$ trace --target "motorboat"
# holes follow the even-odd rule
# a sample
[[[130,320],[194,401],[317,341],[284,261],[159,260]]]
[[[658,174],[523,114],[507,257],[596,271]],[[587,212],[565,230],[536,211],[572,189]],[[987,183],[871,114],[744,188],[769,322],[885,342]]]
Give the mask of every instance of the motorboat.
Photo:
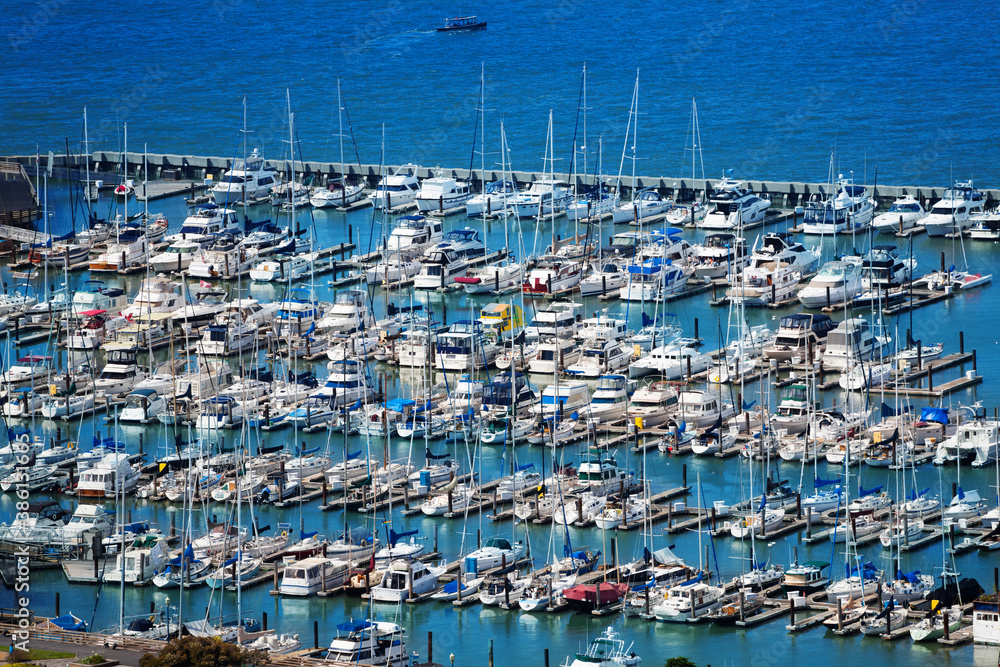
[[[495,217],[503,214],[507,209],[509,204],[517,194],[516,184],[509,180],[497,180],[486,185],[482,193],[474,195],[466,201],[466,212],[469,217]]]
[[[627,301],[659,301],[668,296],[681,292],[686,286],[694,271],[691,267],[672,263],[670,259],[665,262],[658,257],[654,257],[639,264],[632,264],[628,266],[628,282],[620,290],[620,298]]]
[[[708,369],[713,363],[712,358],[689,347],[676,344],[668,344],[654,348],[648,353],[632,363],[629,368],[630,377],[637,378],[652,374],[660,375],[667,380],[675,380],[700,373]]]
[[[864,186],[854,184],[852,179],[845,179],[841,173],[836,184],[836,194],[808,202],[805,207],[802,228],[803,233],[814,235],[832,235],[862,230],[868,227],[872,219],[877,203]]]
[[[587,344],[582,348],[579,358],[573,363],[567,366],[565,372],[570,375],[588,378],[596,378],[608,373],[613,373],[627,367],[633,355],[633,350],[624,346],[618,341],[611,340],[596,344]]]
[[[421,561],[410,561],[398,559],[390,563],[387,571],[378,585],[371,589],[370,599],[374,602],[388,602],[397,603],[409,599],[410,595],[419,596],[430,592],[436,588],[438,580],[446,572],[446,568],[429,566]]]
[[[973,216],[983,211],[985,199],[980,191],[973,186],[972,181],[966,182],[956,182],[954,186],[945,190],[941,199],[932,206],[922,223],[929,237],[937,237],[964,232],[974,224]]]
[[[619,466],[614,456],[591,451],[584,456],[576,472],[576,479],[580,486],[586,488],[591,494],[604,496],[630,488],[634,480],[634,473]]]
[[[91,272],[117,272],[127,270],[138,266],[147,260],[149,252],[149,241],[144,230],[134,227],[127,227],[119,230],[114,243],[109,243],[104,251],[91,261],[89,267]]]
[[[577,362],[581,358],[582,350],[574,339],[555,337],[544,340],[538,344],[535,356],[528,360],[527,368],[529,372],[551,376],[555,373],[560,373]]]
[[[532,321],[525,330],[526,335],[532,335],[539,338],[573,335],[581,328],[583,304],[565,300],[556,299],[545,305],[540,305],[535,311],[535,315]]]
[[[802,276],[800,270],[782,262],[763,262],[756,266],[746,268],[735,282],[732,282],[726,293],[731,302],[751,306],[761,306],[784,302],[793,296]]]
[[[877,216],[872,223],[872,227],[876,232],[886,234],[902,234],[920,224],[928,214],[923,207],[912,195],[904,195],[893,202],[888,211]]]
[[[723,179],[715,184],[709,200],[710,209],[697,226],[707,229],[718,229],[737,230],[763,222],[767,210],[772,202],[767,195],[757,195],[745,188],[742,183],[723,176]]]
[[[220,234],[241,232],[240,223],[236,210],[221,207],[215,204],[209,203],[200,206],[184,220],[179,231],[165,236],[162,240],[171,244],[179,242],[193,242],[202,246]]]
[[[799,293],[798,298],[804,307],[815,309],[842,304],[861,294],[864,288],[862,278],[862,272],[860,263],[849,261],[832,261],[824,265],[821,269]]]
[[[144,279],[136,296],[130,305],[122,311],[121,315],[127,319],[138,318],[144,315],[163,313],[174,313],[182,304],[182,299],[177,290],[177,284],[169,279],[159,275]]]
[[[567,260],[557,255],[543,255],[527,275],[522,286],[522,292],[526,294],[549,294],[558,293],[572,288],[578,285],[582,278],[583,268],[580,263]]]
[[[434,219],[415,215],[408,215],[397,218],[396,225],[385,242],[384,254],[399,254],[409,257],[420,253],[431,244],[439,243],[443,238],[442,222]]]
[[[422,182],[414,198],[420,213],[435,212],[441,213],[462,207],[471,196],[470,188],[467,182],[461,181],[439,174]]]
[[[582,411],[590,402],[589,386],[584,382],[577,380],[570,380],[546,386],[542,391],[540,402],[531,408],[532,413],[544,417],[549,417],[555,415],[569,417],[572,413]]]
[[[209,193],[215,203],[220,206],[225,206],[239,202],[248,203],[260,198],[268,196],[271,190],[279,181],[276,169],[267,165],[261,156],[259,150],[255,148],[246,160],[237,159],[230,170],[226,171],[219,182],[210,189]]]
[[[676,388],[668,382],[652,382],[638,389],[633,393],[626,412],[628,424],[634,424],[638,429],[652,428],[665,424],[677,410],[679,394]]]
[[[154,255],[149,260],[150,268],[157,273],[166,273],[173,272],[180,273],[189,267],[195,257],[197,252],[202,249],[203,245],[195,241],[175,241],[162,252]]]
[[[572,203],[573,196],[568,184],[563,181],[546,178],[542,178],[533,182],[526,190],[520,192],[509,201],[509,209],[517,219],[535,218],[560,214]]]
[[[731,233],[714,233],[706,236],[703,243],[692,247],[689,257],[689,264],[694,267],[694,275],[700,280],[719,278],[738,275],[751,262],[751,256],[744,239]]]
[[[579,285],[582,297],[605,295],[617,292],[627,283],[629,276],[627,265],[613,262],[606,262],[599,266],[594,266],[589,274],[582,278]]]
[[[828,315],[822,314],[800,313],[781,317],[773,343],[763,349],[763,356],[767,359],[775,359],[781,361],[786,361],[795,357],[806,359],[812,349],[812,359],[816,360],[818,352],[822,350],[826,343],[829,332],[836,328],[837,324]]]
[[[405,629],[393,623],[365,619],[358,621],[351,620],[337,625],[338,635],[331,642],[326,654],[326,660],[344,664],[357,664],[378,667],[411,667],[411,658],[404,643]]]
[[[425,251],[425,256],[429,255],[434,248],[452,250],[460,257],[468,259],[483,257],[486,253],[486,247],[477,231],[467,227],[466,228],[453,230],[445,233],[441,241]]]
[[[631,201],[619,203],[612,211],[613,223],[618,224],[630,223],[639,225],[650,219],[668,212],[673,206],[673,200],[660,194],[655,188],[646,188],[635,192]]]
[[[437,339],[435,363],[437,369],[449,371],[472,371],[487,367],[493,363],[500,351],[500,347],[485,335],[483,327],[479,321],[462,320],[452,324],[447,331],[438,334]]]
[[[123,453],[113,453],[106,456],[95,466],[81,473],[76,489],[78,496],[82,498],[114,498],[117,493],[122,493],[132,490],[137,485],[140,472],[133,467],[127,454]]]
[[[315,595],[321,591],[332,590],[341,586],[349,579],[350,569],[350,561],[340,560],[318,556],[313,556],[286,564],[282,577],[279,589],[281,595],[304,597]]]
[[[115,315],[128,306],[129,299],[122,289],[115,287],[108,287],[101,281],[87,280],[82,289],[75,292],[72,299],[72,314],[77,317],[85,317],[84,313],[90,311],[105,311],[110,314]]]
[[[396,168],[391,174],[387,174],[378,184],[368,197],[376,209],[389,210],[402,207],[413,202],[419,189],[417,174],[419,167],[413,164],[405,164]]]
[[[820,256],[820,251],[818,247],[806,248],[802,243],[794,241],[790,233],[786,232],[773,232],[765,235],[756,242],[751,254],[749,268],[754,268],[766,263],[779,262],[787,265],[791,268],[797,269],[804,275],[810,273],[817,267]],[[734,282],[731,276],[729,281]]]
[[[886,342],[875,334],[867,320],[857,317],[842,321],[827,337],[827,345],[823,353],[823,363],[826,368],[841,370],[848,369],[853,365],[873,359],[880,359]],[[879,377],[885,378],[891,368],[879,370]],[[872,364],[869,369],[865,369],[865,379],[868,379],[870,369],[874,368],[876,364]]]
[[[652,613],[658,621],[673,622],[686,622],[693,621],[717,609],[722,603],[725,592],[723,587],[706,584],[699,577],[690,582],[669,588],[665,599],[651,608]]]
[[[316,208],[345,207],[358,201],[364,196],[364,184],[346,182],[341,178],[329,181],[325,188],[318,187],[311,190],[308,197],[309,204]]]
[[[525,552],[524,542],[515,542],[503,537],[496,536],[487,539],[483,546],[467,555],[465,559],[466,571],[472,573],[478,573],[502,566],[515,564]]]
[[[98,398],[109,398],[113,396],[131,391],[135,384],[145,378],[147,374],[145,370],[138,366],[137,361],[138,349],[134,347],[116,347],[107,351],[107,362],[94,382],[94,392]]]
[[[156,390],[147,388],[137,388],[126,396],[125,404],[119,414],[118,419],[123,422],[149,423],[166,409],[167,402],[164,396],[160,395]]]
[[[444,288],[456,282],[457,278],[466,276],[469,268],[468,261],[453,250],[435,246],[428,249],[421,261],[422,265],[420,271],[413,277],[413,286],[417,289],[435,289]]]

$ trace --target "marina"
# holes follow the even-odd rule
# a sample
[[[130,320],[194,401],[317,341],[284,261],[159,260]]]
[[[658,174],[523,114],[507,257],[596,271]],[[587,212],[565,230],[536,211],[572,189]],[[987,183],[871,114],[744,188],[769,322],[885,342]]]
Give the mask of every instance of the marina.
[[[988,70],[962,64],[992,61],[997,31],[963,31],[960,63],[953,26],[969,22],[960,7],[846,6],[832,14],[798,6],[697,8],[648,4],[615,13],[580,5],[463,8],[460,16],[418,4],[371,7],[350,1],[303,16],[239,2],[187,14],[115,2],[101,17],[79,5],[9,7],[7,131],[0,164],[0,414],[8,435],[0,441],[0,632],[35,649],[94,655],[132,667],[179,635],[207,636],[265,652],[251,661],[283,667],[513,665],[636,667],[664,664],[998,664],[1000,461],[997,253],[1000,201]],[[109,40],[98,61],[86,34]],[[685,26],[665,41],[655,25]],[[944,84],[962,78],[960,101]]]

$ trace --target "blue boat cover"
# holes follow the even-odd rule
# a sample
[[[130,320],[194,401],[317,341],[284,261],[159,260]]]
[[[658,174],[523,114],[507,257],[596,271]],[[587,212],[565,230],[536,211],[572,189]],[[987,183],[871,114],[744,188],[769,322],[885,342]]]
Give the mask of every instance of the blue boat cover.
[[[929,422],[933,422],[943,424],[948,424],[949,420],[948,415],[948,410],[946,409],[931,407],[924,407],[922,410],[918,421]]]

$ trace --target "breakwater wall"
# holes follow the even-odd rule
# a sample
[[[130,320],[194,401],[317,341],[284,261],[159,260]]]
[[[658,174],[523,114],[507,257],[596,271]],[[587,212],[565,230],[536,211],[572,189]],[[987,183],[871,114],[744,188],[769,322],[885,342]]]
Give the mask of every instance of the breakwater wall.
[[[149,168],[148,178],[172,180],[218,178],[233,165],[233,158],[168,154],[147,154],[127,152],[127,178],[142,179],[144,163]],[[699,179],[659,176],[623,176],[622,180],[625,197],[634,189],[654,188],[681,201],[691,200],[711,191],[716,179]],[[746,186],[755,192],[769,194],[777,203],[787,206],[800,205],[814,196],[825,197],[831,190],[831,184],[799,181],[770,181],[743,179]],[[913,196],[925,205],[940,198],[949,183],[933,185],[897,186],[866,184],[882,205],[904,195]],[[477,169],[430,167],[418,167],[418,175],[421,179],[439,175],[470,181],[477,190],[482,182],[501,180],[501,170],[487,169],[482,173]],[[329,179],[340,177],[340,163],[317,161],[295,161],[296,181],[312,180],[313,184],[324,185]],[[90,156],[91,179],[120,173],[122,158],[121,152],[97,151]],[[382,172],[391,173],[399,165],[350,164],[342,166],[347,177],[362,178],[372,187],[377,183]],[[53,155],[53,175],[75,178],[83,173],[85,165],[84,158],[78,155]],[[548,178],[548,173],[533,171],[514,171],[507,176],[521,186],[542,178]],[[31,175],[35,166],[36,155],[0,158],[7,161],[21,163]],[[989,209],[1000,203],[1000,188],[982,188]],[[570,183],[592,182],[592,178],[556,172],[555,177]],[[283,174],[288,170],[288,160],[265,160]],[[42,169],[47,167],[48,155],[40,157]]]

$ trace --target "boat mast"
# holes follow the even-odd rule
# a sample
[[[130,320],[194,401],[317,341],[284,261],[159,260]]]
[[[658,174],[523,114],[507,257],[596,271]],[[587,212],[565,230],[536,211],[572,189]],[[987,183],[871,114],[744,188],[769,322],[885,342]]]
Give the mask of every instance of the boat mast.
[[[88,229],[90,222],[90,218],[92,214],[91,197],[89,162],[91,158],[89,150],[89,136],[88,127],[87,108],[84,106],[84,125],[85,165],[86,180],[85,183],[85,200],[88,211]]]
[[[128,223],[128,201],[127,168],[127,121],[123,126],[124,143],[122,159],[123,163],[123,182],[125,195],[124,202],[124,223]],[[120,243],[120,233],[122,225],[117,223],[116,228],[116,243]],[[124,269],[127,267],[123,266],[120,268]]]
[[[344,162],[343,133],[342,121],[343,111],[341,92],[340,80],[338,77],[337,84],[338,106],[338,127],[339,125],[338,135],[340,151],[340,176],[342,200],[342,206],[346,206],[346,180],[344,172]]]

